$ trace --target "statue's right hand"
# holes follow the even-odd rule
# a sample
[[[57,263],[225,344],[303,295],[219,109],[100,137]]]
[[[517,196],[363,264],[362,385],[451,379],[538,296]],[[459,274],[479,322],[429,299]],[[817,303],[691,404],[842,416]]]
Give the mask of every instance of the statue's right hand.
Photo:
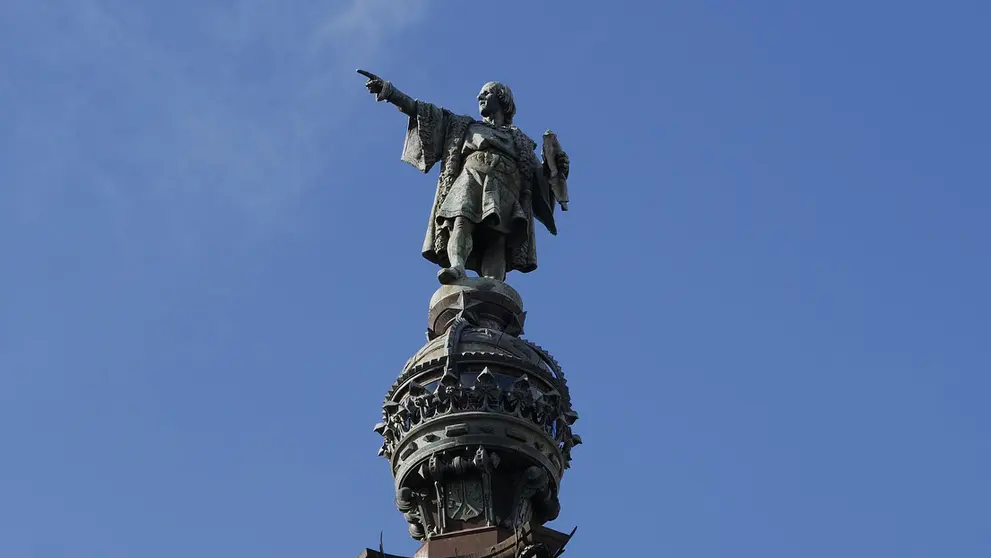
[[[356,72],[368,78],[365,85],[369,92],[375,95],[378,97],[384,89],[386,81],[370,72],[361,69],[357,69]]]

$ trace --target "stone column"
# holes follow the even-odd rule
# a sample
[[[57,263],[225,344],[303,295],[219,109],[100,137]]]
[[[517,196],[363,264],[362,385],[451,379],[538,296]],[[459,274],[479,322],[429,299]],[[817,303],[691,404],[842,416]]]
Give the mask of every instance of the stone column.
[[[560,507],[558,496],[562,477],[571,462],[571,449],[582,441],[571,429],[578,416],[573,410],[562,368],[546,350],[522,337],[525,314],[520,294],[503,282],[481,278],[466,278],[440,288],[429,301],[427,343],[409,361],[385,397],[381,422],[374,429],[385,439],[379,454],[389,461],[395,483],[397,507],[408,521],[410,536],[424,542],[416,558],[552,556],[562,550],[568,536],[541,526],[557,517]]]

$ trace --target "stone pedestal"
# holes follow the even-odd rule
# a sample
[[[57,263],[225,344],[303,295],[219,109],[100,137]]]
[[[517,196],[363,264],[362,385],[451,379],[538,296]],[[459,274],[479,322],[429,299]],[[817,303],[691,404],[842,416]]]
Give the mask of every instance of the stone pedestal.
[[[411,558],[542,558],[549,558],[561,552],[574,533],[566,534],[540,526],[525,525],[519,531],[511,531],[502,528],[492,527],[465,530],[435,537],[425,542]],[[409,558],[366,549],[357,558]]]
[[[582,441],[570,430],[578,415],[573,411],[565,379],[558,363],[542,347],[521,338],[525,316],[521,296],[505,283],[487,279],[469,278],[440,288],[429,301],[427,343],[410,359],[383,404],[383,419],[374,429],[385,439],[379,454],[389,460],[395,483],[397,506],[408,521],[410,536],[426,542],[416,556],[420,558],[478,555],[483,551],[497,553],[490,556],[516,556],[529,546],[534,557],[553,544],[554,532],[539,526],[557,517],[560,508],[558,496],[562,476],[571,459],[571,449]],[[513,540],[511,552],[498,545]]]
[[[524,525],[517,531],[493,527],[467,530],[439,536],[425,542],[412,558],[458,557],[466,558],[540,558],[553,555],[564,548],[571,536],[557,531],[539,526]]]

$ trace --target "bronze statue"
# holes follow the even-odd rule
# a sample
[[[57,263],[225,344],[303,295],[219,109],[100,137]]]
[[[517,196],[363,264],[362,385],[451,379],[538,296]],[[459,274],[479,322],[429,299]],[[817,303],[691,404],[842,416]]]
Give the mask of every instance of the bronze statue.
[[[422,253],[425,258],[441,266],[438,278],[445,285],[465,277],[466,270],[473,270],[481,276],[504,281],[509,270],[527,273],[537,268],[534,217],[553,234],[557,232],[553,214],[556,201],[566,210],[568,204],[566,181],[569,171],[569,160],[553,134],[545,137],[544,160],[539,162],[535,154],[536,143],[512,123],[516,108],[511,89],[502,83],[490,82],[483,86],[478,96],[480,121],[407,96],[390,83],[367,71],[357,70],[367,79],[366,88],[380,101],[386,101],[398,107],[409,119],[402,160],[427,173],[439,161],[441,169]]]

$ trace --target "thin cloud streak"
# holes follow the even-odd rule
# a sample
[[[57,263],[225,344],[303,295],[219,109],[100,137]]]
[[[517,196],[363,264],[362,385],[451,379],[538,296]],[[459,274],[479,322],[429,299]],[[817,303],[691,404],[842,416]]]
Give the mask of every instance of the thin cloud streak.
[[[320,43],[331,41],[337,42],[345,40],[356,50],[355,54],[372,55],[376,53],[385,37],[388,33],[404,29],[422,21],[428,8],[428,0],[353,0],[348,7],[328,19],[322,26],[317,35]]]
[[[357,0],[330,10],[321,2],[303,2],[290,11],[278,0],[253,0],[229,8],[201,7],[194,13],[157,13],[164,8],[97,1],[73,3],[18,2],[0,10],[9,23],[15,17],[23,29],[3,42],[21,44],[0,59],[13,58],[26,83],[20,98],[0,99],[20,108],[11,112],[7,154],[0,157],[7,168],[7,191],[0,198],[16,204],[17,222],[35,222],[68,198],[82,194],[104,214],[110,213],[126,239],[133,228],[158,224],[183,244],[194,243],[223,217],[244,228],[278,227],[288,219],[308,189],[317,186],[315,176],[329,164],[327,150],[318,141],[330,136],[348,97],[359,95],[344,89],[339,77],[350,57],[377,57],[383,38],[420,21],[428,4],[415,0]],[[60,41],[33,39],[36,30],[59,27]]]

